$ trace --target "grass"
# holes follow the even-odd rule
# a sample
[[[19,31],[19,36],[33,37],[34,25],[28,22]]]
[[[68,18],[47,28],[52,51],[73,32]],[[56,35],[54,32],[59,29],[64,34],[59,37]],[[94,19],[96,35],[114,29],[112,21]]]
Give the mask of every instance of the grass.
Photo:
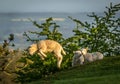
[[[81,65],[77,67],[71,68],[70,69],[61,71],[42,79],[29,83],[30,84],[77,84],[81,83],[86,84],[119,84],[120,80],[120,56],[115,56],[117,57],[106,57],[102,60],[90,63],[84,64],[86,65]]]

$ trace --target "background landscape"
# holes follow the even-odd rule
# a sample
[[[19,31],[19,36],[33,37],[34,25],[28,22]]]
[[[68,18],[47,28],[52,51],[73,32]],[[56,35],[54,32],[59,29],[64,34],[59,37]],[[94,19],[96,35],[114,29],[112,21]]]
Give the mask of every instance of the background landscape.
[[[71,84],[69,83],[77,84],[81,83],[88,84],[119,84],[120,80],[120,22],[120,0],[100,0],[102,1],[94,0],[83,0],[85,1],[79,0],[23,0],[1,0],[0,7],[0,84]],[[36,52],[31,56],[26,48],[31,44],[37,42],[42,39],[48,39],[57,41],[61,44],[66,53],[63,57],[62,63],[60,68],[57,67],[57,60],[52,53],[46,53],[47,56],[44,61],[40,57]],[[79,65],[80,61],[79,59],[77,67],[72,67],[73,60],[74,56],[74,51],[79,50],[86,47],[89,48],[88,51],[89,53],[96,52],[100,52],[104,55],[102,60],[95,60],[91,62],[87,61],[85,58],[86,55],[80,54],[77,60],[83,55],[83,59],[85,59],[83,65]],[[92,54],[90,58],[94,58]],[[93,54],[96,55],[98,54]]]

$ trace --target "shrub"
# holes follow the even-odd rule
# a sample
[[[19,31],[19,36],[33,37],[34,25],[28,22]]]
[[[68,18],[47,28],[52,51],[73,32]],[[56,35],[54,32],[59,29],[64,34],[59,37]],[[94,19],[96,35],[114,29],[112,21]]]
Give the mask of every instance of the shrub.
[[[68,17],[72,20],[77,24],[74,30],[72,31],[75,33],[73,37],[71,38],[76,37],[74,38],[78,39],[78,42],[77,42],[79,46],[85,47],[85,46],[90,48],[91,53],[92,52],[96,51],[100,51],[101,52],[105,54],[103,55],[109,56],[113,56],[113,55],[115,56],[120,54],[120,40],[119,42],[120,38],[120,17],[116,17],[116,16],[117,11],[119,13],[120,8],[120,4],[112,5],[112,3],[110,3],[110,7],[106,7],[107,9],[107,11],[105,11],[103,16],[99,16],[93,12],[90,16],[89,14],[88,17],[92,17],[94,20],[94,22],[89,22],[91,23],[85,22],[83,22],[79,20],[75,19],[71,18],[73,17]]]
[[[10,47],[9,49],[10,46],[14,47],[15,46],[14,43],[11,42],[14,40],[14,34],[10,34],[7,40],[4,40],[3,44],[0,45],[0,56],[5,56],[9,54],[10,52]]]
[[[77,24],[73,31],[75,35],[69,38],[64,38],[62,34],[57,29],[61,27],[55,23],[52,18],[53,17],[48,18],[44,23],[40,24],[37,23],[37,22],[30,19],[30,20],[37,29],[38,27],[39,31],[34,31],[24,32],[24,35],[27,39],[27,41],[36,42],[42,39],[49,39],[54,40],[60,43],[63,47],[67,54],[67,55],[63,57],[62,67],[61,70],[65,69],[69,69],[67,68],[71,67],[71,62],[73,55],[73,51],[78,49],[82,47],[89,47],[91,52],[95,51],[99,51],[103,53],[107,56],[117,55],[120,54],[119,43],[120,45],[120,33],[119,29],[120,25],[120,18],[115,18],[116,12],[118,12],[120,9],[120,4],[115,5],[113,6],[111,2],[110,7],[106,7],[108,10],[104,12],[104,16],[99,16],[94,13],[93,14],[87,16],[94,18],[94,22],[90,23],[86,22],[79,21],[81,20],[73,19],[72,17],[68,17]],[[46,61],[42,61],[38,55],[29,56],[28,52],[27,54],[26,52],[26,57],[22,58],[20,61],[25,63],[28,64],[27,66],[17,71],[18,77],[18,81],[25,82],[32,81],[43,77],[47,77],[47,75],[55,73],[57,71],[59,71],[56,66],[56,60],[53,55],[53,54],[48,53],[47,55],[48,57],[44,60]],[[31,34],[37,36],[37,38],[36,39],[29,36],[29,34]],[[27,59],[31,60],[34,63],[29,63]],[[82,27],[84,30],[83,32],[81,29]]]

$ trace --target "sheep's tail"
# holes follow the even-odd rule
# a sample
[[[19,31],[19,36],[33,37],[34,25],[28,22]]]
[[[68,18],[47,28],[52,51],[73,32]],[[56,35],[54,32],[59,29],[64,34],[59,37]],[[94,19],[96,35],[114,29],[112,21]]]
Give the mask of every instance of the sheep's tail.
[[[61,53],[62,52],[63,55],[66,55],[66,53],[62,47]]]

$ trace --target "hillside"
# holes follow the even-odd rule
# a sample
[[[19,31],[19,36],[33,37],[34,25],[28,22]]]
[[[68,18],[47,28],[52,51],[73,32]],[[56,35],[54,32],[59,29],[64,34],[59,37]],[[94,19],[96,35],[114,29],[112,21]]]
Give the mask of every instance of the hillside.
[[[71,68],[70,69],[58,72],[48,77],[38,80],[34,82],[28,83],[31,84],[76,84],[80,83],[87,84],[119,84],[120,80],[120,56],[115,56],[117,57],[106,57],[102,60],[93,62],[91,63],[87,63],[83,65],[77,67]]]

